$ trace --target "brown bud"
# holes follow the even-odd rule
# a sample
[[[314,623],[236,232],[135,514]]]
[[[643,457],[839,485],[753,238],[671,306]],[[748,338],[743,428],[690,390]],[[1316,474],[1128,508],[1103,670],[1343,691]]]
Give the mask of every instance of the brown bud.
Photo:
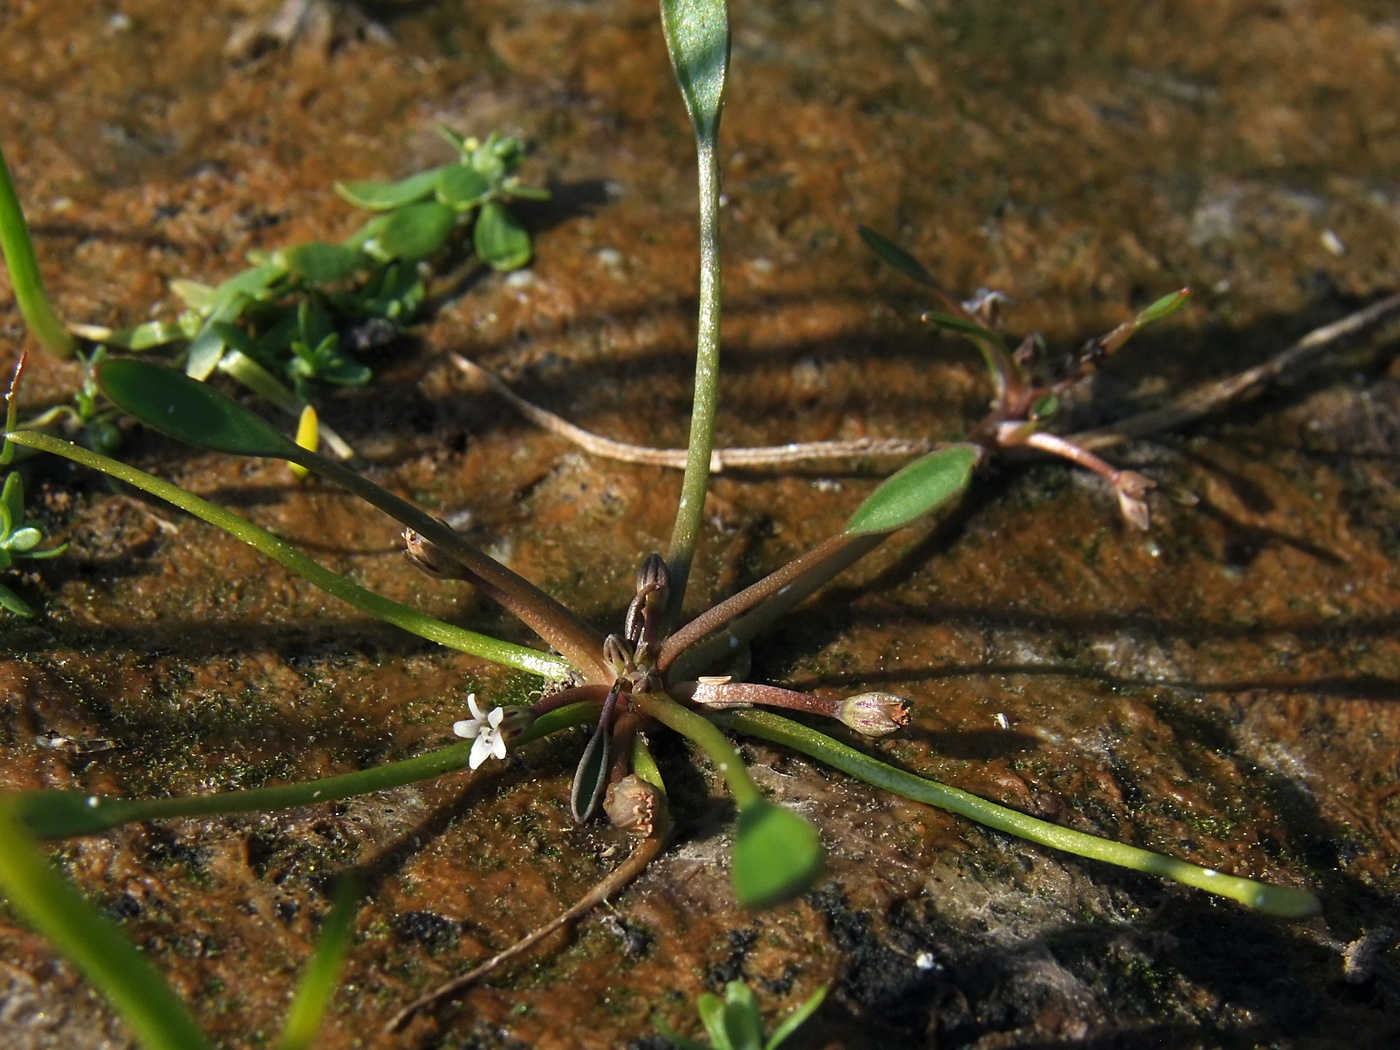
[[[441,579],[461,579],[465,577],[465,571],[460,564],[437,545],[412,529],[406,529],[403,536],[406,547],[405,554],[409,561],[426,574]]]
[[[841,703],[837,717],[847,726],[866,736],[878,737],[887,735],[907,726],[910,718],[908,701],[889,693],[871,692],[850,697]]]
[[[609,786],[604,803],[604,809],[612,825],[644,837],[650,837],[663,817],[666,804],[665,795],[653,785],[632,774]]]

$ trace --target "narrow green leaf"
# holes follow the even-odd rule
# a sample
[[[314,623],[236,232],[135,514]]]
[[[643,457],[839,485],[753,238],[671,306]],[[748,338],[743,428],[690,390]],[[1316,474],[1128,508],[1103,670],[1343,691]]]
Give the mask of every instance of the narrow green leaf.
[[[1190,296],[1191,292],[1190,288],[1183,288],[1160,298],[1138,314],[1135,320],[1139,326],[1158,321],[1170,315],[1186,303]]]
[[[762,1024],[757,1002],[750,988],[743,981],[730,981],[726,987],[724,1022],[730,1045],[736,1050],[762,1050]]]
[[[698,1013],[715,1050],[733,1050],[729,1042],[725,1021],[725,1004],[719,997],[707,992],[698,997],[696,1007]]]
[[[922,319],[926,322],[977,339],[990,340],[1001,346],[1001,338],[995,333],[973,322],[957,316],[937,311],[930,311],[923,312]]]
[[[601,803],[610,770],[610,729],[600,720],[579,761],[571,788],[571,810],[576,823],[583,824],[591,818]]]
[[[31,619],[37,615],[36,610],[6,586],[0,584],[0,607],[18,616]]]
[[[352,180],[336,183],[334,187],[336,193],[349,203],[365,209],[380,211],[393,209],[424,199],[433,193],[441,169],[431,169],[394,182],[387,182],[375,180]]]
[[[365,250],[384,260],[399,259],[415,261],[433,254],[444,245],[456,222],[457,211],[434,200],[409,204],[390,212],[374,238],[365,244]]]
[[[891,532],[904,527],[959,498],[969,485],[972,471],[981,459],[982,452],[976,445],[962,444],[939,449],[907,465],[880,485],[859,507],[848,522],[844,533],[854,535]]]
[[[661,16],[668,49],[693,127],[698,138],[712,145],[717,135],[730,46],[727,6],[725,0],[661,0]]]
[[[325,283],[346,279],[371,262],[364,252],[355,247],[321,241],[313,241],[279,250],[272,257],[292,274],[312,283]]]
[[[339,975],[350,940],[359,894],[353,880],[346,880],[337,888],[331,910],[324,922],[315,952],[299,983],[295,997],[285,1020],[278,1050],[307,1050],[312,1046],[334,994]]]
[[[212,309],[215,301],[216,289],[212,286],[186,279],[172,279],[169,283],[170,290],[185,302],[188,307],[197,311],[206,312]]]
[[[872,785],[922,803],[935,806],[1009,834],[1084,857],[1159,876],[1232,899],[1267,914],[1293,919],[1311,917],[1322,909],[1316,895],[1298,888],[1270,885],[1238,877],[1047,822],[985,800],[960,790],[896,768],[808,727],[759,708],[718,713],[715,718],[732,729],[793,748]]]
[[[135,947],[125,940],[117,928],[69,887],[43,860],[31,839],[23,832],[9,798],[0,803],[0,888],[12,906],[58,948],[104,995],[149,1050],[199,1050],[210,1045],[182,1003]]]
[[[465,157],[475,147],[473,139],[469,146],[469,140],[443,124],[439,123],[434,126],[439,135],[455,149]]]
[[[820,873],[823,862],[823,852],[816,829],[809,821],[792,811],[759,798],[741,809],[738,818],[732,860],[732,881],[737,899],[746,907],[761,908],[780,903],[800,894],[810,887]]]
[[[166,501],[227,532],[358,609],[436,643],[547,678],[562,678],[572,674],[576,666],[589,667],[585,659],[601,649],[601,641],[593,645],[593,638],[572,640],[545,618],[554,610],[536,611],[544,603],[527,594],[536,603],[523,611],[528,623],[541,623],[537,632],[576,655],[578,663],[441,622],[368,591],[324,567],[269,532],[170,483],[76,445],[39,432],[9,433],[11,442],[59,455],[112,476]],[[332,478],[344,477],[347,488],[402,520],[406,516],[419,531],[435,527],[452,536],[440,522],[402,503],[365,479],[288,441],[286,448],[297,453],[296,458],[284,452],[267,453],[307,465]],[[400,506],[416,511],[405,515]]]
[[[545,188],[516,184],[513,179],[508,180],[504,188],[510,198],[514,198],[539,201],[544,201],[552,199],[553,195],[551,191]]]
[[[296,445],[265,421],[210,386],[168,368],[144,360],[116,359],[101,363],[95,372],[99,387],[116,406],[160,433],[202,448],[234,454],[296,459],[299,451]]]
[[[1160,298],[1131,319],[1121,324],[1111,331],[1097,340],[1099,350],[1105,355],[1115,353],[1140,330],[1148,324],[1165,318],[1186,303],[1190,296],[1190,288],[1184,288]]]
[[[903,250],[882,235],[868,227],[862,225],[857,228],[858,234],[867,246],[882,260],[904,276],[918,283],[935,288],[936,283],[925,267]]]
[[[820,987],[803,1003],[786,1016],[774,1031],[764,1045],[763,1050],[774,1050],[790,1037],[820,1006],[827,995],[828,986]]]
[[[503,271],[515,270],[527,264],[531,257],[531,243],[529,235],[508,210],[498,202],[488,201],[482,207],[473,231],[474,246],[478,255],[496,270]]]
[[[274,284],[286,276],[287,271],[285,266],[275,261],[268,261],[254,266],[227,279],[215,289],[212,305],[213,313],[224,313],[220,320],[233,320],[227,313],[226,304],[240,297],[256,298],[263,294]]]
[[[435,188],[438,201],[458,210],[477,204],[489,193],[491,188],[487,179],[475,169],[462,164],[447,165],[442,168]]]
[[[2,151],[0,151],[0,253],[9,272],[10,284],[24,321],[39,342],[49,353],[61,358],[69,358],[76,352],[77,342],[55,312],[43,286],[31,237]]]
[[[199,382],[207,379],[217,366],[225,348],[225,341],[216,323],[205,323],[192,340],[185,356],[185,374]]]
[[[0,530],[0,537],[7,536],[24,522],[24,497],[22,477],[18,472],[11,472],[6,478],[0,494]]]

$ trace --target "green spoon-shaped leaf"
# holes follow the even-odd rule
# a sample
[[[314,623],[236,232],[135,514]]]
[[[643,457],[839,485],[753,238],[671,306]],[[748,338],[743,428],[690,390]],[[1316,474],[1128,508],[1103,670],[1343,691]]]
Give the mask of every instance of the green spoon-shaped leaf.
[[[810,887],[820,873],[823,862],[823,853],[817,831],[811,823],[793,811],[758,798],[742,808],[737,819],[737,831],[732,858],[732,882],[737,899],[746,907],[761,908],[777,904],[800,894]]]
[[[507,209],[497,202],[488,200],[482,207],[473,232],[475,250],[480,257],[496,270],[507,271],[518,269],[528,263],[531,257],[531,242],[528,232],[521,226]]]
[[[455,224],[457,216],[456,210],[434,200],[409,204],[390,213],[371,244],[366,244],[366,250],[385,260],[398,259],[413,261],[432,255],[445,244]]]
[[[718,130],[730,43],[726,0],[661,0],[662,23],[670,55],[692,124],[699,139],[713,144]]]
[[[981,458],[982,452],[976,445],[962,444],[939,449],[911,463],[886,480],[860,505],[846,526],[846,535],[856,535],[889,532],[902,528],[959,498],[968,486],[972,471]]]
[[[355,247],[321,241],[314,241],[287,247],[276,252],[272,258],[295,276],[314,283],[331,282],[348,278],[370,262],[364,252]]]
[[[374,210],[390,210],[422,199],[434,192],[441,169],[431,169],[395,182],[386,182],[375,180],[353,180],[335,183],[335,192],[345,200],[359,207]]]
[[[462,164],[454,164],[442,168],[435,187],[438,200],[447,205],[460,210],[476,204],[490,192],[491,187],[486,177],[474,169]]]
[[[208,385],[155,363],[132,359],[114,359],[102,363],[96,370],[97,383],[104,393],[117,407],[160,433],[202,448],[234,454],[297,460],[300,451],[294,442],[274,429],[270,424]]]

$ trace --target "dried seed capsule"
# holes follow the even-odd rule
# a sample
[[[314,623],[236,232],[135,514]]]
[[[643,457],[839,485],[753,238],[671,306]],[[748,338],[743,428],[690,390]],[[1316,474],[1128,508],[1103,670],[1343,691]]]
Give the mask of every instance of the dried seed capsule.
[[[841,702],[837,717],[849,727],[866,736],[878,737],[887,735],[907,726],[910,718],[908,701],[889,693],[872,692],[853,696]]]
[[[641,779],[633,773],[609,786],[604,804],[605,811],[612,825],[647,838],[653,833],[666,804],[665,795],[653,785]]]

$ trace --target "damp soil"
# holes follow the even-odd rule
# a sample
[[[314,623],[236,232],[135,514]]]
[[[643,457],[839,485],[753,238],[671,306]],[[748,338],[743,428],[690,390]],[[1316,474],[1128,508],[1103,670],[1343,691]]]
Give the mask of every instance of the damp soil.
[[[1294,924],[1017,841],[871,789],[766,745],[744,745],[761,785],[817,821],[831,860],[815,891],[761,915],[737,907],[726,880],[729,805],[704,763],[661,737],[682,831],[664,857],[608,905],[399,1038],[377,1034],[398,1007],[567,907],[631,848],[621,832],[572,825],[566,800],[578,739],[537,744],[510,765],[314,809],[137,826],[55,845],[54,861],[145,950],[223,1047],[269,1046],[325,912],[330,878],[353,867],[367,884],[342,987],[318,1047],[660,1047],[653,1016],[691,1032],[697,994],[746,978],[774,1018],[826,983],[833,993],[792,1047],[1384,1047],[1400,1036],[1400,961],[1393,943],[1400,875],[1400,379],[1393,331],[1379,330],[1258,401],[1114,454],[1199,503],[1154,499],[1151,533],[1126,530],[1100,482],[1059,463],[1022,463],[986,477],[953,520],[894,541],[755,645],[753,677],[831,695],[886,688],[913,700],[912,730],[876,748],[893,762],[1044,817],[1229,871],[1316,890],[1322,915]],[[1077,405],[1081,422],[1100,423],[1255,362],[1400,284],[1400,22],[1390,4],[1336,0],[1118,5],[831,0],[736,5],[732,79],[724,125],[726,324],[720,443],[737,445],[866,436],[952,438],[976,421],[990,391],[969,351],[920,327],[925,301],[858,246],[857,222],[886,231],[961,293],[989,285],[1011,295],[1007,329],[1071,348],[1176,286],[1195,288],[1192,307],[1128,345]],[[399,176],[448,157],[433,124],[528,139],[527,179],[552,187],[552,201],[520,209],[536,236],[536,263],[508,279],[445,259],[429,317],[373,358],[370,388],[324,392],[324,415],[358,449],[370,476],[441,515],[605,630],[618,622],[639,559],[667,541],[677,476],[589,458],[464,383],[446,353],[477,356],[542,405],[612,438],[676,447],[685,433],[696,276],[692,148],[649,1],[315,4],[300,37],[276,38],[274,0],[18,2],[0,14],[0,129],[61,315],[117,325],[173,313],[170,278],[222,279],[253,249],[348,233],[360,220],[328,190],[335,178]],[[232,789],[345,772],[443,745],[467,691],[518,701],[540,684],[373,624],[201,523],[51,459],[24,465],[34,505],[70,553],[6,578],[44,614],[0,627],[0,786],[150,796]],[[429,580],[403,561],[393,524],[278,464],[209,457],[130,430],[122,455],[264,524],[372,588],[453,621],[528,640],[466,587]],[[891,464],[856,462],[717,477],[692,599],[697,610],[832,534]],[[50,947],[0,910],[0,1043],[13,1048],[129,1046],[123,1028]],[[38,358],[24,396],[33,410],[67,397],[76,367]],[[0,343],[11,360],[26,338],[8,292],[0,289]]]

